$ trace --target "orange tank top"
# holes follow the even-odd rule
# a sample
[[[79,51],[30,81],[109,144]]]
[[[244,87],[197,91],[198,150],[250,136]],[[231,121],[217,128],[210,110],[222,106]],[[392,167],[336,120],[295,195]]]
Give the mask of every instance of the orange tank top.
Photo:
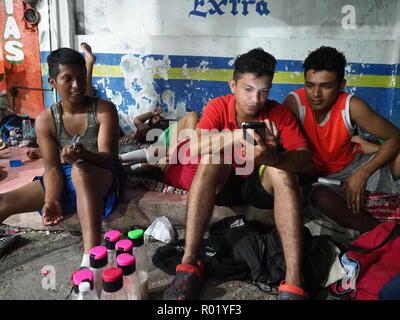
[[[310,105],[307,101],[304,88],[289,93],[294,96],[296,100],[300,117],[306,138],[308,139],[309,145],[312,150],[312,155],[316,172],[313,174],[322,175],[328,175],[342,170],[352,161],[356,153],[361,151],[355,148],[355,144],[351,142],[351,138],[355,129],[351,122],[349,108],[352,95],[342,92],[322,123],[318,123],[312,110]]]

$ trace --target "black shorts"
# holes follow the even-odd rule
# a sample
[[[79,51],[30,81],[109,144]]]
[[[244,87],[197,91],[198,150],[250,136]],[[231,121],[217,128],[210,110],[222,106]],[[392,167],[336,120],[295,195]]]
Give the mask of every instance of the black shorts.
[[[262,185],[258,171],[259,170],[254,170],[250,176],[246,178],[234,174],[234,170],[232,170],[229,178],[222,190],[217,195],[215,199],[215,204],[219,206],[248,205],[262,209],[272,209],[274,206],[274,197],[266,191]]]

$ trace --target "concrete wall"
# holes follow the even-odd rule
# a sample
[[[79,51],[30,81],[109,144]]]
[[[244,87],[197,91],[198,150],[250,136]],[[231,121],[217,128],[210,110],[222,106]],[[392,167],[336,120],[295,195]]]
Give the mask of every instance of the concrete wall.
[[[277,72],[270,98],[280,101],[292,90],[301,87],[303,82],[302,62],[309,52],[323,45],[334,46],[345,53],[348,61],[347,73],[348,85],[347,90],[362,97],[380,114],[400,126],[400,73],[399,69],[400,35],[400,3],[396,0],[339,0],[325,1],[303,0],[148,0],[69,0],[39,0],[37,6],[42,16],[40,28],[41,52],[44,78],[46,78],[45,58],[50,50],[60,46],[70,46],[78,49],[80,42],[87,41],[98,57],[94,72],[94,85],[100,96],[112,100],[118,107],[122,127],[127,131],[135,129],[132,123],[134,116],[151,109],[159,103],[171,118],[178,118],[187,110],[201,111],[209,99],[229,93],[227,82],[231,77],[233,60],[236,55],[260,46],[278,58]],[[49,93],[46,97],[46,104],[50,105],[55,97]]]

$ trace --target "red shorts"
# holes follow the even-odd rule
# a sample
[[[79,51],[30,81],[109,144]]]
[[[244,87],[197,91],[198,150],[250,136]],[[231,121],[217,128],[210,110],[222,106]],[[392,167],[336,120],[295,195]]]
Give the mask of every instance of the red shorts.
[[[177,159],[177,164],[170,164],[164,176],[163,183],[170,185],[174,187],[183,189],[189,191],[191,184],[197,169],[200,157],[194,157],[190,156],[190,140],[185,140],[178,145],[175,152],[173,159]]]

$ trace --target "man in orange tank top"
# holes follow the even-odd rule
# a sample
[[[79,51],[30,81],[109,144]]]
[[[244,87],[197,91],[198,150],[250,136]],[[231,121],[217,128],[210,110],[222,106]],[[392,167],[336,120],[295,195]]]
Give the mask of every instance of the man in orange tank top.
[[[370,230],[379,223],[362,209],[365,192],[375,192],[400,193],[400,130],[390,122],[379,115],[362,99],[344,92],[346,81],[344,77],[346,61],[345,55],[334,48],[324,46],[309,54],[303,64],[305,81],[305,87],[290,93],[284,102],[297,116],[301,123],[313,154],[313,159],[316,171],[312,174],[316,177],[321,176],[341,181],[341,188],[336,190],[333,186],[319,184],[313,187],[309,196],[312,206],[344,227],[364,232]],[[383,140],[383,144],[375,146],[376,152],[367,153],[355,147],[353,135],[356,127],[360,127],[374,136]]]

